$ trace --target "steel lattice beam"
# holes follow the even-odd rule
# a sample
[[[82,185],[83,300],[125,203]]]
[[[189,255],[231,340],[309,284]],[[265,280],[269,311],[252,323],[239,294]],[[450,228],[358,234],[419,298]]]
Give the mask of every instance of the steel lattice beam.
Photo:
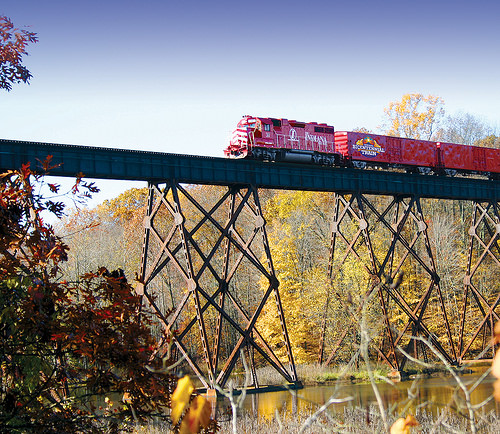
[[[430,245],[419,197],[407,197],[395,196],[379,211],[374,201],[361,194],[353,194],[349,198],[336,194],[335,199],[334,214],[331,227],[331,240],[329,274],[333,282],[338,279],[339,274],[346,265],[349,258],[354,258],[358,265],[358,270],[369,277],[369,283],[357,306],[352,302],[352,294],[348,292],[349,300],[345,300],[345,294],[337,290],[335,295],[349,315],[357,330],[361,313],[376,291],[379,299],[381,320],[384,324],[382,338],[374,347],[380,358],[397,370],[403,370],[407,359],[402,353],[397,351],[400,346],[418,356],[418,346],[412,336],[421,336],[428,340],[450,363],[457,363],[457,358],[432,252]],[[408,301],[401,284],[404,280],[402,273],[411,259],[428,278],[428,287],[417,287],[417,293],[413,293],[414,300]],[[337,338],[332,347],[328,357],[324,362],[324,357],[327,313],[330,306],[326,305],[323,330],[319,351],[319,361],[328,364],[333,360],[351,330],[345,329]],[[440,312],[444,327],[446,344],[442,344],[430,327],[427,313],[431,299],[434,300],[434,310]],[[385,231],[388,242],[383,243],[379,240]],[[327,305],[332,300],[332,294],[327,294]],[[339,254],[338,242],[345,247]],[[397,323],[393,320],[396,313],[399,318]],[[376,233],[379,238],[377,242],[374,237]],[[407,318],[402,322],[401,317]]]
[[[256,354],[291,383],[298,383],[284,315],[278,289],[279,284],[274,271],[257,189],[251,186],[231,187],[220,193],[220,197],[207,205],[205,200],[196,199],[189,189],[175,182],[165,183],[163,188],[156,184],[150,184],[147,212],[144,222],[144,238],[142,264],[139,278],[138,291],[143,294],[160,317],[166,330],[171,333],[173,342],[205,387],[212,388],[216,385],[224,387],[240,356],[241,351],[246,350],[251,362]],[[282,327],[282,334],[288,360],[288,367],[282,363],[258,329],[257,323],[264,309],[272,302],[273,297]],[[261,295],[255,306],[244,305],[238,294],[237,275],[243,268],[267,281],[267,288]],[[181,278],[174,284],[179,297],[170,307],[160,306],[156,300],[159,289],[158,282],[171,268]],[[222,354],[224,333],[236,334],[231,351]],[[201,343],[202,361],[198,360],[193,339]],[[258,387],[255,365],[250,364],[254,386]],[[212,237],[209,242],[204,239],[208,236]]]
[[[492,347],[494,323],[500,319],[499,312],[500,294],[496,288],[491,288],[491,277],[484,274],[495,270],[500,272],[500,223],[499,206],[496,201],[483,203],[474,202],[471,223],[469,230],[469,246],[467,258],[467,267],[464,279],[464,294],[459,341],[459,361],[469,358],[483,358],[494,355],[494,347]],[[479,286],[477,282],[482,279],[484,284]],[[486,285],[485,279],[489,280]]]

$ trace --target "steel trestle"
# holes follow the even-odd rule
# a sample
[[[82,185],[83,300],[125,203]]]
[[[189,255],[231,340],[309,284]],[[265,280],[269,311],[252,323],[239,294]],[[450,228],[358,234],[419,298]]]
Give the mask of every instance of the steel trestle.
[[[251,186],[213,187],[214,198],[195,199],[194,189],[174,182],[168,182],[161,188],[156,184],[150,184],[147,212],[144,222],[144,238],[141,270],[138,279],[138,292],[144,296],[163,323],[164,331],[206,388],[224,387],[244,350],[249,361],[253,387],[259,387],[254,360],[257,355],[263,363],[270,364],[288,383],[297,383],[297,376],[278,289],[279,283],[274,270],[257,189]],[[257,328],[258,319],[273,297],[282,328],[282,336],[289,366],[283,364]],[[260,295],[250,294],[254,303],[246,303],[239,287],[246,278],[256,283],[266,281],[266,288]],[[177,295],[172,297],[170,304],[159,302],[165,283],[174,274],[174,281],[169,280]],[[197,342],[202,344],[197,351]]]
[[[352,330],[358,330],[362,325],[363,315],[371,316],[374,325],[380,317],[378,336],[373,339],[372,349],[395,370],[403,371],[409,354],[416,358],[428,356],[423,340],[434,347],[451,365],[457,362],[455,348],[431,248],[419,196],[408,197],[394,196],[389,198],[389,202],[383,203],[383,197],[370,198],[359,193],[348,196],[336,194],[333,219],[331,226],[331,247],[328,273],[332,281],[331,290],[355,326]],[[336,356],[351,330],[345,330],[332,341],[329,356],[324,360],[328,330],[326,321],[333,294],[327,294],[327,302],[318,359],[320,363],[329,364]],[[366,277],[366,287],[359,295],[338,287],[335,281],[341,280],[349,261],[356,261],[358,274],[363,270]],[[380,307],[367,313],[367,306],[377,293]],[[437,325],[434,315],[439,315],[443,321]],[[421,271],[421,277],[415,274],[416,267]],[[427,276],[425,285],[422,276]],[[444,333],[437,333],[444,327]],[[357,302],[352,301],[357,295]],[[413,339],[420,336],[421,340]]]

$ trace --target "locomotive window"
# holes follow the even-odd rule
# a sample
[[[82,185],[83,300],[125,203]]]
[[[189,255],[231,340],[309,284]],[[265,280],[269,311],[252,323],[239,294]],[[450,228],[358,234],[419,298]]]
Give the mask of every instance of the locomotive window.
[[[334,128],[326,128],[325,127],[324,132],[330,134],[334,134]]]
[[[280,129],[281,125],[282,127],[281,120],[275,119],[272,118],[271,120],[274,126],[275,127],[279,127]]]
[[[290,126],[298,128],[305,128],[305,124],[303,123],[294,122],[290,122]]]
[[[264,131],[270,131],[270,124],[264,124]]]
[[[317,132],[321,133],[325,132],[325,129],[322,127],[314,127],[314,131]]]

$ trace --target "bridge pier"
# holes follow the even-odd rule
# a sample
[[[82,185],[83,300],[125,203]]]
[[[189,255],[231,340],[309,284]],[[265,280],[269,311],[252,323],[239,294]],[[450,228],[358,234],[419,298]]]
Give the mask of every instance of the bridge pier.
[[[416,358],[427,358],[428,350],[422,341],[426,339],[451,364],[456,364],[457,358],[437,272],[419,196],[391,196],[370,198],[360,193],[348,195],[335,194],[335,202],[331,227],[331,246],[328,272],[332,283],[326,299],[318,362],[328,365],[337,355],[339,350],[352,333],[361,327],[368,328],[372,338],[371,349],[377,353],[379,358],[389,364],[394,370],[403,371],[408,358],[399,348]],[[327,343],[329,331],[335,331],[332,323],[329,328],[330,305],[333,299],[337,300],[354,326],[351,330],[344,329]],[[341,286],[349,270],[357,276],[358,281],[364,277],[365,287],[359,289],[359,293]],[[378,307],[372,301],[376,296],[379,300]],[[329,345],[328,357],[323,356]],[[444,326],[444,333],[439,332]]]
[[[494,324],[500,319],[499,314],[500,293],[492,284],[491,277],[484,273],[493,269],[500,271],[500,224],[499,203],[495,201],[473,202],[471,225],[468,232],[469,236],[469,244],[466,273],[464,279],[464,291],[459,340],[459,362],[469,358],[482,358],[493,357],[495,349],[492,343]]]
[[[213,196],[208,198],[206,188],[200,198],[196,196],[198,186],[184,186],[172,180],[161,184],[150,183],[147,214],[144,220],[144,241],[138,289],[160,320],[174,347],[182,356],[206,389],[225,386],[238,361],[245,363],[250,374],[253,387],[259,387],[254,359],[272,366],[288,383],[297,383],[297,377],[276,278],[271,256],[257,188],[247,185],[212,187]],[[274,299],[281,324],[283,343],[286,349],[288,365],[283,364],[257,329],[256,325],[263,310]],[[255,289],[262,280],[266,282],[265,288],[259,295]],[[246,349],[245,361],[240,359]]]

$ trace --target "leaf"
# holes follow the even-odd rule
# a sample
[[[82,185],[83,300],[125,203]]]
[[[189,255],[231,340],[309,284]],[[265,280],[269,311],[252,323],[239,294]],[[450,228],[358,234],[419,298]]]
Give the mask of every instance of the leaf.
[[[497,352],[494,358],[492,363],[492,367],[491,374],[498,379],[500,379],[500,352]]]
[[[500,380],[496,380],[493,384],[494,391],[493,392],[493,396],[496,401],[500,401]]]
[[[500,343],[500,321],[499,321],[495,324],[494,329],[494,343],[496,344]]]
[[[200,395],[197,395],[192,401],[188,412],[184,418],[181,425],[180,430],[181,434],[197,433],[201,430],[199,429],[207,427],[210,421],[211,411],[211,406],[207,399]]]
[[[56,184],[54,184],[48,183],[48,185],[50,189],[51,192],[56,193],[57,193],[60,187],[60,185]]]
[[[186,375],[178,381],[177,386],[171,398],[171,418],[174,425],[177,424],[185,408],[189,402],[191,395],[194,390],[193,385],[188,375]]]
[[[390,434],[409,434],[412,426],[418,426],[419,424],[415,417],[412,415],[408,415],[405,419],[401,418],[397,419],[391,427],[390,430]]]

